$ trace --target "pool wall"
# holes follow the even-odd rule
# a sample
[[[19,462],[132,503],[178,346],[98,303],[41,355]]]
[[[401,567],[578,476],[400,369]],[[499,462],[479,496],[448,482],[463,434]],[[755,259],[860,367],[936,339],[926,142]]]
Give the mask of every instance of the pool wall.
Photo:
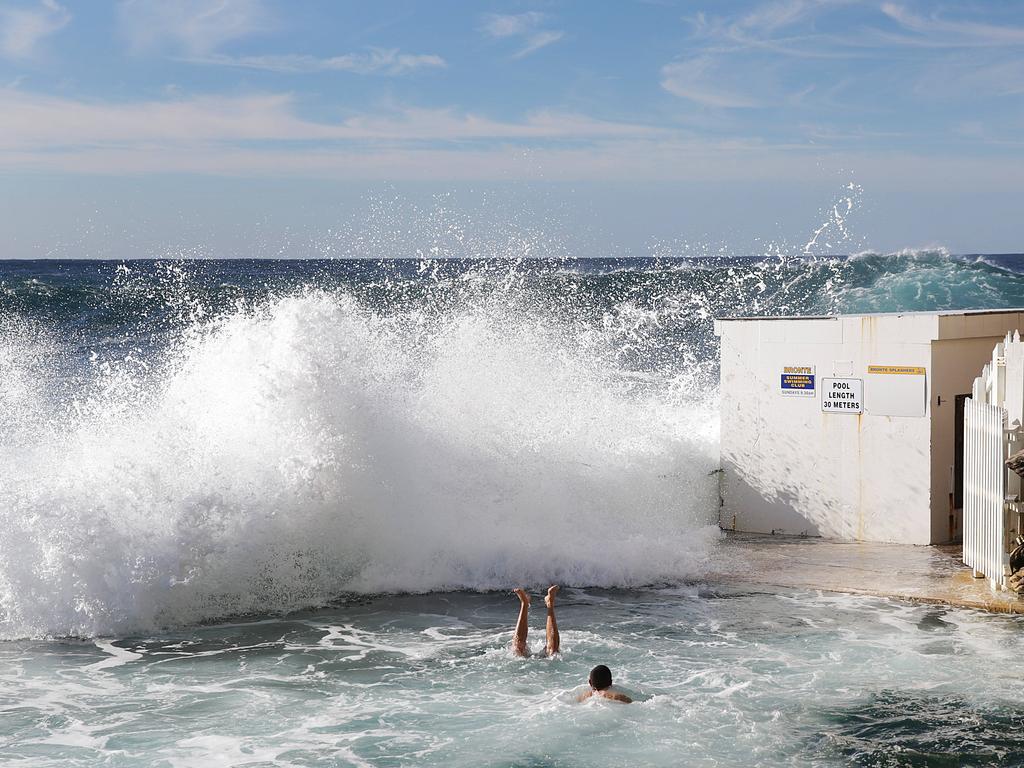
[[[961,448],[962,397],[970,394],[972,380],[991,357],[993,345],[1008,332],[1021,328],[1024,310],[853,315],[804,318],[731,318],[715,321],[721,342],[721,528],[746,532],[829,537],[844,540],[926,544],[950,542],[960,537],[960,498],[957,453]]]

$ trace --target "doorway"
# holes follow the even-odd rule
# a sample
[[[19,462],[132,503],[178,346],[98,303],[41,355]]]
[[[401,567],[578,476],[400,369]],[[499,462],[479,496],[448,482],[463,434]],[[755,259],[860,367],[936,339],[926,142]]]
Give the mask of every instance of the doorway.
[[[959,538],[961,527],[959,522],[962,518],[964,487],[963,479],[964,467],[964,412],[965,400],[972,395],[968,394],[955,395],[954,420],[954,444],[953,491],[951,495],[950,512],[950,539]]]

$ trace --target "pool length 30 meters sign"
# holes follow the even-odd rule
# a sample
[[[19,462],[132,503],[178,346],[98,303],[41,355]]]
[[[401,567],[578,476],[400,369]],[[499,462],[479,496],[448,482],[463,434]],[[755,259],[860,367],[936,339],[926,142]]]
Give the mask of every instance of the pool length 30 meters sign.
[[[821,384],[821,406],[823,412],[834,413],[859,414],[863,412],[863,380],[847,378],[823,378]]]

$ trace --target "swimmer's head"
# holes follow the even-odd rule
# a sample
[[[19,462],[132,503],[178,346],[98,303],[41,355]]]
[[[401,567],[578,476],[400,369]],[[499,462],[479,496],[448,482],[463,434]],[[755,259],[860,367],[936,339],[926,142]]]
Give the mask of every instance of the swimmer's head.
[[[598,665],[591,670],[589,677],[589,683],[594,690],[601,691],[609,688],[612,684],[612,676],[609,668],[604,665]]]

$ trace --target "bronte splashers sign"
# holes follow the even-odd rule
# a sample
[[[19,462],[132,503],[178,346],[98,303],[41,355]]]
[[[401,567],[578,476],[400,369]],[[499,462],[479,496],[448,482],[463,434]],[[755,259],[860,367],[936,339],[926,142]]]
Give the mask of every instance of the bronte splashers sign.
[[[822,396],[821,403],[823,412],[857,414],[863,413],[863,380],[848,378],[824,378],[821,385]]]
[[[781,373],[780,390],[782,395],[814,397],[815,393],[815,367],[809,366],[784,366]]]

